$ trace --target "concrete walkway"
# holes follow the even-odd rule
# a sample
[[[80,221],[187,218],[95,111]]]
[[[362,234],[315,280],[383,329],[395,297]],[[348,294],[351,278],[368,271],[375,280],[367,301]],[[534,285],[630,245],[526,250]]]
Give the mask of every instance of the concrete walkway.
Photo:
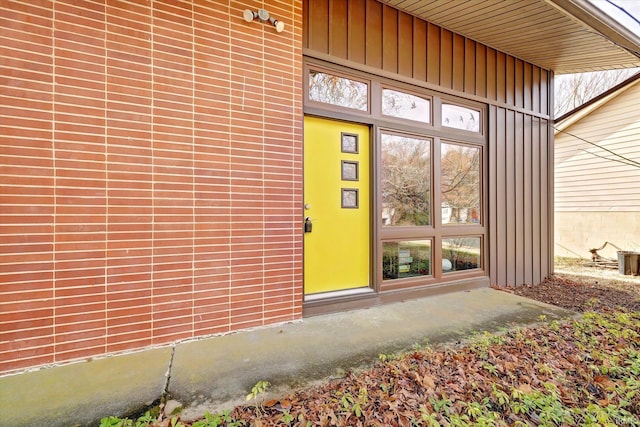
[[[380,353],[388,354],[407,349],[416,344],[458,341],[474,332],[497,331],[503,328],[534,323],[544,314],[548,320],[572,316],[571,312],[552,306],[491,289],[477,289],[348,312],[307,318],[303,321],[177,344],[173,346],[57,367],[28,373],[0,378],[0,410],[2,422],[13,426],[55,426],[88,425],[106,415],[118,415],[141,407],[159,397],[167,383],[171,397],[185,406],[181,416],[188,418],[201,416],[204,412],[230,408],[235,404],[244,402],[244,397],[256,382],[263,380],[272,383],[271,394],[278,394],[328,378],[342,376],[347,370],[365,367],[376,361]]]

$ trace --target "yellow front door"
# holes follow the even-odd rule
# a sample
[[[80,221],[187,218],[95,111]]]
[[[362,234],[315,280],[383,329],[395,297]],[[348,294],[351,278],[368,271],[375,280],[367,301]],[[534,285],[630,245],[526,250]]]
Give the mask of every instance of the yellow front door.
[[[369,130],[367,126],[312,117],[305,117],[304,126],[304,218],[305,222],[304,247],[304,283],[306,295],[365,287],[370,286],[370,192],[369,175],[370,151]]]

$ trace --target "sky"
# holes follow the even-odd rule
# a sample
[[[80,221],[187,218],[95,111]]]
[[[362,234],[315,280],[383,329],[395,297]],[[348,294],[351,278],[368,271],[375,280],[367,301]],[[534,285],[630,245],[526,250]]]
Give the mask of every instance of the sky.
[[[589,0],[590,2],[625,26],[640,37],[640,0]],[[600,87],[600,90],[591,94],[591,97],[594,97],[618,83],[623,79],[631,75],[627,70],[611,70],[611,71],[592,72],[587,74],[603,74],[608,76],[609,85]],[[555,97],[557,105],[563,105],[562,98],[568,96],[571,91],[567,92],[564,88],[566,81],[570,81],[574,78],[575,74],[566,74],[564,75],[556,75],[555,82]],[[629,69],[630,73],[640,71],[640,68]],[[556,111],[558,116],[567,111]],[[572,107],[570,104],[567,108]]]
[[[593,4],[625,26],[640,37],[640,0],[588,0]]]

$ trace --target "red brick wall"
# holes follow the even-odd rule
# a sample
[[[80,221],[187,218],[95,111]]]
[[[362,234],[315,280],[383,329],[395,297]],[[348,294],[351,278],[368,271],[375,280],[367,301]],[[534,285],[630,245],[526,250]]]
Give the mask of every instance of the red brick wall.
[[[300,215],[302,188],[302,1],[269,0],[25,1],[2,0],[0,10],[0,373],[53,363],[164,344],[179,340],[301,318],[302,248]],[[284,33],[276,33],[272,26],[242,20],[242,9],[263,7],[287,24]]]

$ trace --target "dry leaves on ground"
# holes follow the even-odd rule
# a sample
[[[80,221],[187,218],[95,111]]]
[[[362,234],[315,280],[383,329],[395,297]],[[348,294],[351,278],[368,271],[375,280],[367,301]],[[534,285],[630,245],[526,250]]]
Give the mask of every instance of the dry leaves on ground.
[[[640,279],[620,276],[610,271],[595,271],[576,263],[558,266],[569,271],[549,277],[539,286],[517,288],[514,293],[581,312],[593,310],[577,321],[558,322],[511,331],[503,335],[483,335],[462,346],[451,346],[414,352],[376,366],[371,370],[314,388],[297,392],[279,401],[272,401],[261,407],[238,407],[233,413],[234,418],[256,426],[282,425],[284,420],[293,425],[370,425],[389,426],[434,425],[596,425],[610,423],[614,425],[640,425]]]
[[[559,273],[551,276],[538,285],[518,287],[512,290],[515,294],[580,312],[588,310],[610,310],[620,307],[633,311],[640,311],[640,277],[636,276],[621,275],[615,270],[587,266],[588,264],[575,261],[556,264],[556,269]]]
[[[618,277],[614,274],[586,274],[574,265],[572,270],[548,278],[540,286],[520,287],[510,292],[585,313],[580,319],[546,323],[533,327],[511,330],[501,334],[480,334],[464,344],[423,349],[396,356],[385,356],[371,369],[314,387],[294,392],[277,400],[261,401],[258,395],[256,404],[241,406],[225,414],[207,414],[206,418],[192,424],[164,419],[152,425],[207,427],[220,426],[392,426],[499,425],[506,426],[529,425],[619,425],[640,426],[640,280]]]
[[[536,327],[513,330],[501,335],[480,335],[464,345],[414,351],[360,373],[313,388],[294,393],[281,400],[237,408],[232,414],[234,419],[246,421],[247,425],[264,426],[282,425],[285,420],[291,425],[318,426],[510,425],[586,425],[592,420],[608,421],[614,425],[640,425],[640,313],[591,313],[576,321],[554,322]]]

